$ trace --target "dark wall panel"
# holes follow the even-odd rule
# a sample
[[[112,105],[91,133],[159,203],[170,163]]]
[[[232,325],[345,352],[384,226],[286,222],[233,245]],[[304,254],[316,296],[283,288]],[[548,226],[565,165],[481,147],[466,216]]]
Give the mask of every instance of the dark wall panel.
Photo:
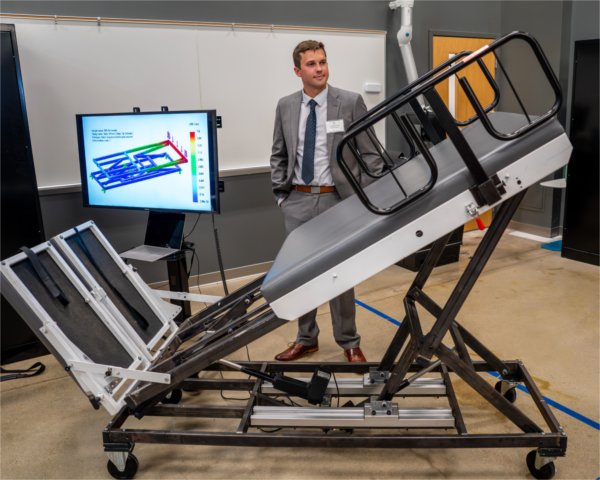
[[[599,39],[579,41],[575,43],[574,76],[570,136],[574,148],[571,160],[568,167],[564,233],[562,255],[569,258],[593,264],[600,265],[599,245],[599,177],[600,173],[599,130]]]
[[[1,132],[0,169],[1,216],[0,247],[2,260],[19,252],[19,248],[24,245],[31,246],[44,242],[44,236],[26,112],[25,101],[23,94],[16,36],[13,28],[9,25],[2,25],[0,31],[0,73],[1,109],[0,128]],[[45,353],[45,349],[11,306],[2,297],[1,308],[1,363],[11,362]]]
[[[2,39],[0,43],[2,64],[1,65],[1,168],[1,237],[2,259],[18,253],[18,249],[25,244],[36,244],[44,240],[33,160],[25,107],[25,100],[22,94],[17,48],[15,33],[4,29],[1,31]]]

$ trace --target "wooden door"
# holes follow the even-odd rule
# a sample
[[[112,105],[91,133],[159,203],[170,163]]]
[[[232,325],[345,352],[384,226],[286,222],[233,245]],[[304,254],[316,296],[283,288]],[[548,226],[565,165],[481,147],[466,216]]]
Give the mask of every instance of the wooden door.
[[[454,54],[464,51],[474,51],[491,42],[492,38],[461,37],[434,35],[432,41],[432,68],[444,62]],[[440,84],[435,88],[446,105],[457,120],[464,121],[474,115],[474,110],[456,79],[451,77]],[[479,67],[475,63],[461,72],[468,80],[481,104],[485,107],[493,101],[493,92]],[[493,55],[489,54],[482,58],[491,75],[495,78],[495,60]],[[480,217],[486,227],[491,223],[492,211],[490,210]],[[478,228],[474,219],[465,225],[465,231],[474,230]]]

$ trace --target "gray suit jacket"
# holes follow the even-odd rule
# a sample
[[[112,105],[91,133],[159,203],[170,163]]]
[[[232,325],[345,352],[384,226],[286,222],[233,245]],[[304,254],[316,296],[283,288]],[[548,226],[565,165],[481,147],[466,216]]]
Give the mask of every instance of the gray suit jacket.
[[[296,158],[302,91],[298,91],[279,100],[276,111],[271,159],[270,158],[272,186],[276,199],[287,197],[292,187]],[[367,111],[364,101],[360,94],[336,88],[329,85],[327,100],[327,120],[334,120],[343,119],[345,128]],[[355,193],[340,168],[336,159],[337,146],[345,133],[327,133],[327,143],[329,155],[331,173],[340,197],[345,198]],[[383,162],[369,140],[364,136],[358,140],[358,147],[364,159],[374,172],[380,172],[383,167]],[[359,179],[363,185],[369,183],[370,177],[363,175],[351,152],[350,153],[344,157],[348,162],[355,177]]]

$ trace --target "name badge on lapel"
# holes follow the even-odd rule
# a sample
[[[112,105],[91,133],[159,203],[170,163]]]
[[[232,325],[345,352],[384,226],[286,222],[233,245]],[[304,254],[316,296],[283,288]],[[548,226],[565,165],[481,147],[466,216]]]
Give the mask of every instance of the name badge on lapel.
[[[326,122],[326,132],[327,134],[334,133],[342,133],[345,131],[344,128],[344,123],[343,119],[338,119],[340,120],[330,120]]]

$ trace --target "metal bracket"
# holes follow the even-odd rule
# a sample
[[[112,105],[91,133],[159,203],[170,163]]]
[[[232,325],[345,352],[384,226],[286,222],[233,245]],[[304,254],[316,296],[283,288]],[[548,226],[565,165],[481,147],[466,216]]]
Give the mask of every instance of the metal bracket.
[[[390,376],[390,371],[381,371],[376,367],[370,367],[369,373],[364,375],[364,380],[363,384],[366,386],[376,384],[384,384]]]
[[[393,416],[397,418],[399,412],[398,408],[398,404],[387,401],[379,401],[375,399],[378,397],[372,397],[371,402],[365,404],[364,411],[365,418],[373,416]]]
[[[506,192],[504,184],[499,178],[497,174],[495,174],[482,184],[471,187],[470,191],[477,202],[477,206],[492,205],[498,202]]]
[[[68,365],[72,371],[77,371],[95,374],[103,374],[107,377],[114,377],[145,381],[153,383],[170,384],[171,380],[171,375],[167,373],[153,372],[137,370],[133,370],[119,367],[85,362],[77,361],[71,361]]]
[[[207,303],[215,303],[219,301],[224,297],[221,296],[215,296],[211,295],[197,294],[186,292],[175,292],[163,290],[155,290],[154,291],[160,298],[164,298],[182,301],[193,301]]]
[[[102,302],[107,296],[107,295],[104,289],[100,287],[96,287],[98,288],[93,288],[91,291],[92,296],[97,300],[95,301]]]
[[[465,209],[468,215],[473,218],[478,216],[479,215],[479,211],[476,204],[472,202],[465,206]]]

